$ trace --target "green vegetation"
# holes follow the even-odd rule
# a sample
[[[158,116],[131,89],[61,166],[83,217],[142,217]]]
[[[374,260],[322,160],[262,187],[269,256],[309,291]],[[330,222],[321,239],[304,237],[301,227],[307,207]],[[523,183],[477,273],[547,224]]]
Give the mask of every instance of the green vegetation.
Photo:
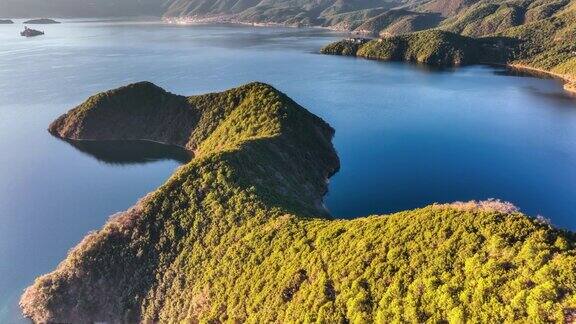
[[[136,16],[149,15],[162,16],[171,20],[215,22],[270,23],[297,26],[319,26],[385,37],[402,35],[434,28],[470,37],[503,36],[509,34],[515,27],[523,27],[536,33],[541,32],[534,28],[539,24],[555,23],[560,20],[566,25],[573,25],[574,20],[573,13],[576,7],[575,0],[319,0],[312,1],[302,0],[169,0],[160,2],[155,0],[102,0],[96,5],[87,0],[53,0],[48,7],[43,0],[5,0],[0,3],[0,14],[15,16],[37,15],[50,16],[75,16],[79,17],[96,16]],[[559,68],[567,69],[573,66]]]
[[[354,31],[370,34],[377,32],[381,35],[385,36],[394,35],[399,35],[435,27],[442,19],[441,15],[434,13],[421,13],[401,9],[397,10],[390,10],[368,20],[354,30]]]
[[[445,21],[441,24],[440,28],[467,35],[479,37],[487,36],[511,38],[519,41],[507,63],[528,67],[557,75],[573,82],[576,77],[576,44],[574,40],[576,36],[576,2],[567,0],[534,0],[532,1],[514,1],[504,2],[482,1],[463,13]]]
[[[510,29],[503,33],[502,35],[519,39],[521,42],[516,54],[516,63],[525,65],[558,74],[573,82],[576,81],[576,42],[573,41],[576,39],[576,5],[574,9],[566,11],[561,14],[535,22]]]
[[[455,66],[469,64],[475,64],[484,62],[505,63],[510,53],[509,49],[513,42],[500,38],[493,38],[477,39],[438,30],[429,30],[410,34],[372,40],[359,41],[355,38],[332,43],[320,50],[325,54],[356,56],[373,59],[392,61],[404,61],[421,63],[438,66]]]
[[[522,9],[509,3],[504,3],[498,4],[490,2],[480,2],[479,4],[464,12],[463,14],[454,16],[443,23],[443,28],[450,31],[461,34],[471,36],[481,36],[503,31],[511,27],[521,24],[523,17]]]
[[[209,0],[172,0],[164,13],[165,17],[181,17],[204,18],[229,19],[233,21],[264,23],[276,23],[297,26],[330,26],[340,29],[351,30],[356,28],[369,19],[406,2],[402,0],[365,0],[359,1],[343,0],[324,0],[312,1],[290,0],[263,0],[247,1],[225,0],[216,2]]]
[[[549,18],[560,13],[568,4],[570,0],[540,0],[518,1],[501,1],[481,0],[476,2],[471,6],[445,20],[441,25],[442,29],[465,35],[478,37],[493,34],[504,32],[513,27],[525,25],[545,19]]]
[[[326,191],[327,180],[340,166],[331,142],[334,131],[327,124],[267,84],[254,83],[219,93],[186,98],[167,93],[149,83],[140,83],[95,96],[51,125],[51,132],[75,139],[131,138],[123,129],[132,117],[140,123],[127,126],[145,139],[171,142],[197,151],[193,160],[178,169],[168,181],[129,210],[111,218],[104,228],[87,236],[53,272],[37,279],[25,292],[20,302],[25,315],[37,322],[134,322],[141,320],[160,322],[379,322],[563,322],[576,315],[576,237],[518,212],[512,205],[495,201],[435,205],[386,216],[374,216],[352,220],[330,220],[320,202]]]
[[[370,41],[367,39],[362,39],[348,39],[336,42],[329,44],[321,49],[322,54],[340,55],[351,56],[357,56],[358,50]]]
[[[383,7],[376,8],[359,10],[349,12],[341,13],[335,10],[329,12],[325,12],[325,20],[323,23],[324,26],[330,26],[336,29],[343,30],[357,30],[363,24],[371,19],[376,17],[383,13],[387,12],[390,9]]]
[[[569,83],[575,83],[576,77],[576,2],[565,0],[550,1],[546,0],[518,1],[502,1],[480,0],[467,7],[460,4],[457,12],[439,24],[437,28],[399,36],[392,36],[363,43],[359,45],[346,40],[330,44],[321,50],[326,54],[350,55],[383,60],[399,60],[446,66],[483,63],[494,64],[505,64],[551,74],[564,79]],[[566,90],[572,90],[573,86],[567,85]]]
[[[389,60],[398,60],[424,63],[432,65],[445,66],[452,66],[478,62],[480,51],[478,44],[472,39],[454,34],[438,31],[425,31],[403,36],[398,36],[380,40],[373,41],[363,46],[358,50],[357,55],[362,57]]]

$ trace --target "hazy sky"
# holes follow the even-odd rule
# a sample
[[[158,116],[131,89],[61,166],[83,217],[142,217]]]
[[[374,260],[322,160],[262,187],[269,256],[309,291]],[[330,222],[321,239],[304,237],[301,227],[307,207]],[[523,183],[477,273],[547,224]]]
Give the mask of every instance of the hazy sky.
[[[161,15],[163,11],[162,6],[164,0],[0,0],[0,17],[7,18],[32,17],[93,17],[116,16],[131,16],[154,15]]]

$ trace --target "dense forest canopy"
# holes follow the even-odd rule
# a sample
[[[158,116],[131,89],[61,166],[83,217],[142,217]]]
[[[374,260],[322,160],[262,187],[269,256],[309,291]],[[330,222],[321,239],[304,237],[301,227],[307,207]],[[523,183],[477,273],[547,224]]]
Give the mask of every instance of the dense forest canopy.
[[[335,130],[273,87],[257,82],[219,93],[188,97],[173,95],[149,83],[139,83],[93,96],[51,124],[51,133],[71,139],[132,138],[165,141],[194,150],[195,159],[178,169],[168,181],[129,210],[113,217],[102,229],[87,236],[53,272],[37,279],[20,299],[25,315],[37,322],[252,322],[319,322],[323,323],[446,322],[456,323],[547,322],[568,322],[576,316],[576,241],[574,234],[554,229],[545,222],[525,216],[511,204],[495,201],[435,205],[385,216],[374,216],[348,220],[331,220],[321,204],[328,178],[338,170],[339,162],[331,142]]]
[[[180,146],[194,152],[194,157],[164,184],[127,211],[113,217],[104,228],[87,236],[53,272],[37,279],[20,299],[25,315],[38,322],[152,321],[229,322],[309,321],[353,323],[378,322],[568,322],[576,320],[576,239],[573,233],[561,231],[525,215],[509,204],[495,201],[434,205],[401,213],[348,220],[331,220],[322,204],[328,178],[338,170],[339,162],[331,142],[335,130],[273,87],[257,82],[219,93],[188,97],[173,94],[145,81],[92,96],[87,101],[56,120],[50,127],[51,134],[70,140],[149,140]],[[0,2],[0,16],[97,16],[154,15],[172,17],[228,19],[232,21],[276,23],[298,26],[324,26],[382,36],[376,40],[350,39],[328,45],[322,52],[388,60],[399,60],[438,65],[493,63],[520,65],[557,75],[576,82],[576,0],[315,0],[277,0],[69,1],[12,0]]]

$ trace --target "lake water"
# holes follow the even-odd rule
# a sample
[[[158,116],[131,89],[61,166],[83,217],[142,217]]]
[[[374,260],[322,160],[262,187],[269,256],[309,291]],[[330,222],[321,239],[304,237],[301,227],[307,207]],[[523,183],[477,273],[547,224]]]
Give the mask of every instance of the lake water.
[[[17,36],[22,26],[19,20],[16,25],[0,25],[0,324],[19,321],[17,301],[21,292],[36,276],[50,271],[87,232],[100,228],[111,214],[126,209],[165,181],[178,165],[190,158],[176,150],[143,143],[124,143],[115,149],[105,144],[74,146],[50,136],[46,129],[52,120],[96,92],[143,80],[149,80],[174,93],[189,95],[221,90],[255,80],[270,83],[330,123],[337,131],[334,141],[342,162],[341,171],[332,179],[326,204],[335,217],[351,217],[413,208],[436,202],[477,199],[498,198],[512,202],[531,215],[543,215],[560,227],[576,229],[576,100],[563,93],[560,82],[508,74],[501,69],[478,66],[441,71],[400,63],[386,63],[316,54],[320,46],[343,36],[329,31],[221,26],[177,26],[152,23],[126,23],[106,21],[67,21],[60,25],[40,26],[47,35],[29,39]]]

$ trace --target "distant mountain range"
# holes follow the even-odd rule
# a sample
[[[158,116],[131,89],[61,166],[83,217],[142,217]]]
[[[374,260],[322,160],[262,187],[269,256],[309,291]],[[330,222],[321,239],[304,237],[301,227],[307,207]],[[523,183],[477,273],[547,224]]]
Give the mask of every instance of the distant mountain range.
[[[161,16],[173,18],[210,19],[217,21],[224,20],[253,23],[275,23],[296,26],[322,26],[345,30],[397,32],[425,29],[439,24],[444,18],[452,16],[478,1],[474,0],[50,0],[2,0],[0,4],[0,17],[10,18],[47,16],[60,17],[107,17],[130,16]]]
[[[403,34],[436,27],[459,34],[470,36],[482,36],[505,31],[512,27],[531,23],[556,16],[560,13],[574,7],[575,2],[570,0],[388,0],[223,0],[216,1],[206,0],[172,0],[164,3],[165,9],[163,15],[167,17],[218,18],[227,17],[233,21],[263,23],[276,23],[297,26],[321,26],[344,30],[375,34],[385,36]]]

